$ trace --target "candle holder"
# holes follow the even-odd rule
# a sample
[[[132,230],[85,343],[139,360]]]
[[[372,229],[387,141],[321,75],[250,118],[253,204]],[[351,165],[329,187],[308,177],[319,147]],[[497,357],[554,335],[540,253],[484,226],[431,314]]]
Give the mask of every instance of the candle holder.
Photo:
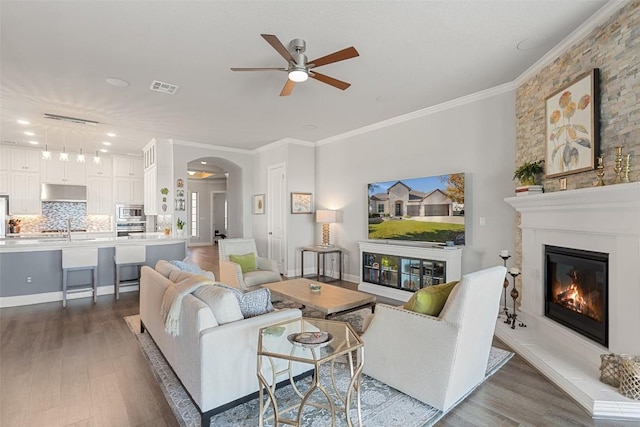
[[[597,174],[597,176],[598,180],[595,186],[603,186],[605,185],[604,180],[604,172],[603,159],[602,157],[598,157]]]
[[[504,313],[506,320],[507,318],[506,324],[508,320],[509,311],[507,307],[507,289],[509,285],[509,281],[505,275],[505,278],[503,284],[504,295],[503,296],[504,306],[500,311],[498,315],[499,319]],[[505,255],[507,256],[499,255],[501,256],[499,257],[503,259],[503,264],[506,269],[506,264],[507,260],[512,257],[509,255]]]
[[[509,275],[511,275],[513,279],[513,286],[510,295],[513,300],[513,314],[507,313],[507,319],[504,323],[511,324],[511,329],[515,329],[516,324],[521,327],[525,327],[528,326],[521,321],[517,319],[516,301],[519,296],[519,292],[516,288],[516,278],[520,275],[519,271],[515,272],[509,271]]]
[[[629,176],[630,170],[630,160],[631,154],[627,154],[625,157],[625,160],[622,173],[622,182],[626,183],[630,182]]]
[[[616,153],[615,160],[614,172],[615,172],[614,184],[623,183],[623,163],[622,146],[616,146],[615,149]]]

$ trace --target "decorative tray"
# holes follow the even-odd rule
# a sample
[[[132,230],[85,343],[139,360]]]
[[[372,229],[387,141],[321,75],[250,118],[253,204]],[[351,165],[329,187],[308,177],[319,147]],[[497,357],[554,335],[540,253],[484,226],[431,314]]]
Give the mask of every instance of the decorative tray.
[[[316,332],[308,332],[296,333],[288,335],[288,340],[293,344],[297,346],[308,348],[320,348],[329,345],[333,340],[332,334],[321,331]]]

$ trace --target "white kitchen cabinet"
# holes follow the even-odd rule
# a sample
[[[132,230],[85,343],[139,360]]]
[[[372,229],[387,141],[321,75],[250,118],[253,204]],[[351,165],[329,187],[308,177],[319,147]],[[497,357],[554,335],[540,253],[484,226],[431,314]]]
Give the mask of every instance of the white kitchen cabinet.
[[[11,171],[18,171],[39,172],[40,168],[40,160],[41,152],[35,150],[16,148],[11,148],[9,151],[9,163]]]
[[[157,187],[157,169],[155,165],[145,171],[144,176],[144,207],[145,215],[158,215],[158,198],[160,195],[159,191]]]
[[[156,143],[154,139],[153,141],[143,148],[143,161],[144,171],[146,171],[150,168],[156,166]]]
[[[113,156],[113,177],[125,177],[143,179],[143,173],[144,171],[142,158],[132,157],[127,157]]]
[[[5,170],[0,170],[0,194],[3,193],[9,193],[9,191],[8,172]]]
[[[22,214],[41,214],[40,187],[40,174],[31,172],[20,172],[14,171],[9,176],[9,194],[11,198],[10,208],[13,215]]]
[[[114,202],[119,203],[129,203],[144,204],[144,179],[134,179],[118,177],[114,177]]]
[[[72,155],[69,161],[64,161],[60,160],[57,158],[52,158],[47,160],[43,160],[42,165],[42,174],[43,182],[47,183],[76,185],[86,185],[86,163],[77,163]]]
[[[96,164],[91,157],[91,160],[87,160],[86,169],[87,176],[110,177],[112,176],[113,163],[111,158],[105,157],[100,157],[100,163]]]
[[[113,215],[115,210],[112,200],[112,177],[91,176],[87,178],[87,213],[95,215]]]
[[[9,155],[8,148],[4,146],[0,146],[0,171],[5,171],[9,169]]]

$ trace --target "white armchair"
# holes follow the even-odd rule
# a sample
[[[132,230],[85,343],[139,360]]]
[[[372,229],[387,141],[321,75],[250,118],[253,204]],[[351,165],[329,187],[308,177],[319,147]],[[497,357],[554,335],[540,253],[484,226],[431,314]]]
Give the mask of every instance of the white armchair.
[[[220,281],[225,284],[245,290],[250,290],[258,288],[262,284],[276,282],[282,280],[277,264],[274,260],[258,256],[255,240],[251,239],[235,238],[237,239],[222,239],[218,241],[219,247],[220,277]],[[243,273],[240,265],[230,260],[230,255],[245,255],[250,253],[255,254],[256,258],[257,269],[256,270]]]
[[[362,337],[365,343],[366,356],[363,373],[442,411],[448,410],[484,379],[495,327],[506,270],[502,265],[464,275],[452,291],[438,318],[383,304],[377,304],[374,317]]]

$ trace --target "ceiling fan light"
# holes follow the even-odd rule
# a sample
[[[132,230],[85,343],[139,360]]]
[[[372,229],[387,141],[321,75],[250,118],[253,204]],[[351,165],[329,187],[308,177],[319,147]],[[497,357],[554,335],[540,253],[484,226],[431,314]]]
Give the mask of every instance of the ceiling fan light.
[[[308,77],[308,73],[304,70],[298,69],[294,69],[290,71],[289,70],[288,76],[289,80],[296,82],[303,82],[307,80],[309,76]]]

